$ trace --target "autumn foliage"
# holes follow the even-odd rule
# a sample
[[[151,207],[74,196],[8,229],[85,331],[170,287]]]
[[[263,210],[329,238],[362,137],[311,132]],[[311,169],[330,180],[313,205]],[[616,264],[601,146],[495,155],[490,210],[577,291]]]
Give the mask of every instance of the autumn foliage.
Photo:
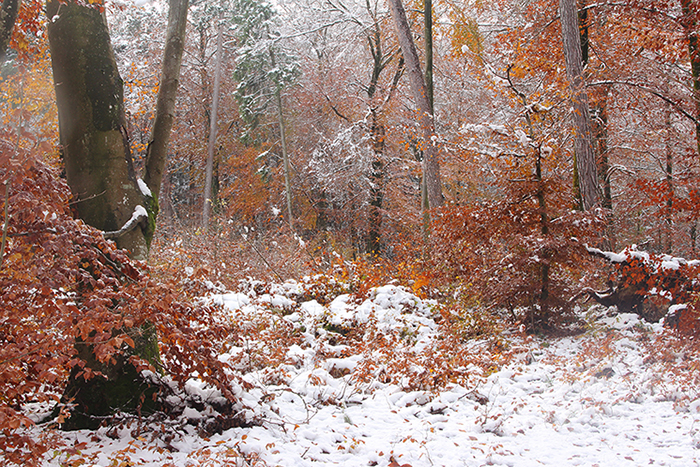
[[[71,370],[79,367],[86,378],[101,377],[76,356],[76,342],[92,345],[98,361],[108,362],[125,349],[134,345],[133,332],[146,324],[155,326],[160,339],[162,368],[154,368],[144,361],[132,358],[132,363],[139,369],[149,368],[156,374],[165,373],[176,382],[183,383],[196,371],[201,379],[218,388],[227,400],[234,402],[232,375],[217,358],[228,332],[212,316],[208,306],[188,304],[173,287],[155,282],[145,271],[145,265],[134,263],[96,230],[73,218],[69,207],[70,193],[54,169],[42,162],[38,154],[19,150],[4,139],[0,156],[0,182],[7,190],[6,244],[0,274],[0,415],[0,444],[8,460],[20,464],[32,464],[45,448],[23,434],[21,428],[31,426],[37,421],[27,417],[22,409],[30,403],[58,403]],[[55,421],[60,424],[70,410],[66,405]]]

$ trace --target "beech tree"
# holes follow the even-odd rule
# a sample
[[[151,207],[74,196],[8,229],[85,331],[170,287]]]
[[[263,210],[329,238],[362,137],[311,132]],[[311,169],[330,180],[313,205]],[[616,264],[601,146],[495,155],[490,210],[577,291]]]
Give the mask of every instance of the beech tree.
[[[12,32],[19,8],[20,0],[4,0],[0,9],[0,66],[5,62],[7,48],[10,41]]]
[[[576,164],[578,185],[581,198],[581,207],[585,210],[589,210],[597,204],[599,199],[599,187],[595,155],[593,145],[590,113],[588,96],[583,75],[583,58],[581,48],[581,36],[579,28],[579,18],[576,0],[560,0],[560,14],[563,46],[566,63],[567,76],[569,81],[571,93],[571,100],[573,109],[572,116],[575,130],[574,139],[574,148]]]
[[[158,208],[157,198],[165,163],[167,146],[174,115],[188,4],[188,0],[172,0],[170,4],[169,23],[160,82],[156,116],[146,163],[145,181],[138,179],[135,172],[125,118],[122,80],[119,74],[109,34],[102,2],[90,6],[77,2],[50,1],[47,6],[49,21],[48,31],[58,108],[60,137],[67,181],[72,191],[78,216],[88,224],[105,232],[104,237],[115,239],[119,247],[127,249],[134,258],[147,259]],[[86,378],[79,365],[74,366],[64,397],[65,401],[74,400],[74,414],[70,422],[72,427],[94,426],[104,416],[115,410],[138,411],[145,400],[151,400],[155,390],[150,382],[144,380],[129,358],[134,354],[157,367],[160,360],[154,325],[147,322],[124,331],[133,336],[133,345],[108,362],[101,361],[95,347],[82,343],[84,338],[76,343],[76,352],[90,370],[100,372],[100,377]]]
[[[123,86],[112,47],[102,2],[88,6],[76,1],[67,2],[51,1],[47,4],[48,32],[59,116],[59,128],[66,178],[75,198],[75,208],[80,218],[90,225],[106,232],[107,237],[115,239],[119,247],[127,249],[135,259],[147,259],[159,206],[157,201],[166,159],[167,144],[172,126],[186,22],[188,0],[171,0],[169,24],[160,83],[156,117],[150,143],[143,182],[138,180],[134,167],[124,111]]]
[[[443,203],[442,186],[440,177],[439,154],[435,139],[434,117],[431,111],[432,107],[430,103],[424,77],[403,5],[401,0],[390,0],[391,11],[396,27],[400,46],[403,53],[407,74],[409,79],[413,96],[417,110],[419,122],[423,135],[423,148],[424,152],[423,167],[428,204],[430,209],[439,208]]]

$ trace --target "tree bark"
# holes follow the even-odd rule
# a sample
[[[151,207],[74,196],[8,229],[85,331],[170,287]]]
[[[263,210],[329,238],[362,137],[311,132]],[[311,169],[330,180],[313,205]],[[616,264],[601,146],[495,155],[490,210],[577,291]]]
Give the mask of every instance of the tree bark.
[[[424,79],[415,44],[412,38],[406,14],[401,0],[390,0],[391,11],[397,31],[400,46],[403,54],[412,92],[417,110],[420,125],[423,135],[424,143],[422,149],[424,154],[423,161],[423,174],[425,181],[429,208],[433,209],[442,206],[443,200],[439,162],[439,152],[434,137],[434,121]]]
[[[434,93],[433,70],[433,39],[432,16],[432,0],[424,0],[424,19],[425,53],[425,71],[426,93],[429,105],[430,113],[434,116]]]
[[[170,0],[168,26],[156,107],[156,115],[147,154],[144,177],[144,181],[149,188],[156,203],[154,207],[154,215],[157,215],[157,201],[159,196],[167,159],[167,150],[172,127],[175,117],[175,106],[180,77],[180,71],[185,41],[185,35],[187,22],[188,0]]]
[[[5,62],[7,49],[11,38],[12,32],[16,19],[20,4],[20,0],[4,0],[0,9],[0,66]]]
[[[204,199],[202,219],[202,226],[206,231],[209,227],[209,218],[213,203],[212,196],[213,169],[214,163],[214,157],[218,128],[218,107],[220,95],[220,89],[221,69],[223,58],[223,24],[220,22],[217,38],[217,56],[214,75],[214,84],[210,122],[210,127],[207,151],[206,173],[204,191]]]
[[[90,225],[104,231],[118,231],[132,216],[138,206],[148,204],[136,181],[125,121],[123,98],[123,83],[117,69],[104,13],[96,8],[83,6],[75,2],[60,3],[56,0],[52,0],[46,5],[49,19],[48,32],[57,101],[60,137],[67,181],[75,198],[75,208],[80,218]],[[137,259],[147,259],[149,243],[146,237],[147,225],[142,224],[116,239],[117,245],[130,251],[131,256]]]
[[[681,0],[682,14],[683,14],[682,23],[688,43],[689,56],[691,65],[691,69],[693,90],[693,98],[695,102],[696,138],[698,154],[700,155],[700,39],[699,10],[697,0]]]
[[[294,232],[294,222],[292,208],[291,175],[289,156],[287,151],[282,101],[281,88],[278,84],[275,94],[278,112],[278,118],[280,133],[280,140],[282,153],[285,185],[286,203],[288,222],[291,231]]]
[[[599,203],[599,187],[595,155],[593,149],[591,123],[588,96],[583,75],[583,62],[577,5],[575,0],[560,0],[560,12],[563,46],[570,89],[573,110],[574,136],[574,148],[582,206],[583,210],[589,210]]]
[[[79,1],[49,0],[46,10],[49,19],[48,32],[58,111],[60,137],[67,181],[76,199],[75,208],[79,217],[89,224],[109,234],[114,232],[118,247],[128,249],[134,259],[147,259],[158,203],[136,179],[125,122],[123,84],[117,68],[102,4],[89,6]],[[107,364],[99,362],[91,345],[76,341],[76,350],[88,367],[105,375],[85,380],[76,367],[72,373],[63,400],[75,400],[73,412],[77,416],[69,421],[73,428],[97,427],[104,415],[120,410],[136,413],[157,408],[150,396],[158,390],[144,379],[128,359],[134,354],[157,366],[159,362],[158,340],[153,327],[147,325],[129,331],[138,337],[135,348],[122,352]],[[162,166],[148,169],[151,192],[157,195],[162,175],[168,136],[172,124],[177,78],[172,76],[172,47],[166,46],[165,68],[159,93],[157,113],[147,164],[152,163],[153,150],[162,150]],[[171,7],[184,4],[182,13],[186,13],[187,1],[173,0]],[[174,29],[170,13],[169,40]],[[126,229],[126,225],[134,225],[134,229]]]

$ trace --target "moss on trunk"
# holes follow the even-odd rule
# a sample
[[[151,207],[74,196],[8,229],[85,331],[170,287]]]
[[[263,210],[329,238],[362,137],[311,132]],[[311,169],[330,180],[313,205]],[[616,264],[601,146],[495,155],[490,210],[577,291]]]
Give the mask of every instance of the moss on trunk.
[[[72,371],[69,381],[62,398],[62,403],[71,405],[71,417],[64,423],[63,428],[68,430],[83,429],[96,429],[105,420],[119,412],[138,414],[149,414],[161,409],[158,397],[160,386],[155,380],[144,377],[129,360],[134,355],[146,360],[156,368],[161,368],[161,363],[155,328],[151,323],[138,328],[129,329],[128,333],[134,341],[135,348],[124,349],[116,356],[114,361],[107,364],[100,362],[94,357],[93,346],[82,342],[76,343],[76,349],[80,358],[85,361],[87,367],[94,371],[98,371],[102,374],[85,380],[80,367],[75,367]]]
[[[104,231],[117,231],[130,219],[137,205],[146,207],[147,201],[137,185],[125,122],[123,98],[123,83],[119,75],[104,14],[99,9],[71,2],[63,3],[53,0],[47,3],[47,13],[50,19],[48,30],[59,118],[59,129],[67,181],[74,195],[76,214],[88,224]],[[130,251],[131,256],[138,259],[147,259],[149,243],[145,234],[149,226],[144,225],[117,239],[117,245]]]

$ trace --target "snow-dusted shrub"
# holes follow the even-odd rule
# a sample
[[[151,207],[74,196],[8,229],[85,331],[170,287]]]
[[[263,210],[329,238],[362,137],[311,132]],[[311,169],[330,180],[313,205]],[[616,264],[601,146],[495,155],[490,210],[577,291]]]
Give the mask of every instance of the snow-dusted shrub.
[[[508,201],[489,203],[476,206],[452,206],[442,210],[436,226],[433,258],[437,275],[460,286],[459,294],[468,294],[479,306],[505,313],[514,322],[523,323],[531,330],[552,330],[562,326],[570,317],[575,305],[572,299],[581,293],[584,278],[592,274],[591,261],[578,239],[592,239],[599,226],[599,219],[592,215],[575,211],[568,211],[551,220],[544,216],[534,199],[526,199],[516,203]]]

